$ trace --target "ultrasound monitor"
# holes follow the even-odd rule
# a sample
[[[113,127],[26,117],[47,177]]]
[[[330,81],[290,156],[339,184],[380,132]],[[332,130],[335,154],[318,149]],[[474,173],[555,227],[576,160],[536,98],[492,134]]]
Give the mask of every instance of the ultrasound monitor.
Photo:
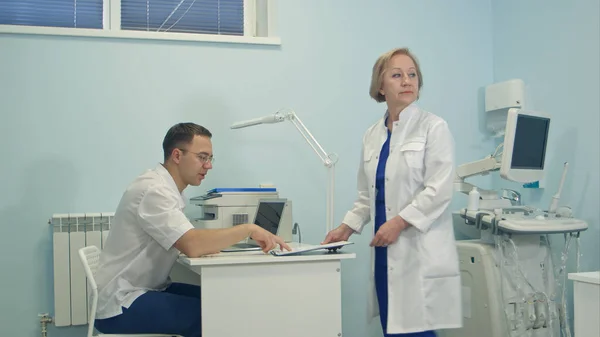
[[[503,151],[500,172],[501,177],[508,180],[523,183],[529,183],[539,181],[543,178],[550,121],[550,117],[543,113],[532,111],[526,111],[518,109],[510,109],[508,112],[504,138]]]

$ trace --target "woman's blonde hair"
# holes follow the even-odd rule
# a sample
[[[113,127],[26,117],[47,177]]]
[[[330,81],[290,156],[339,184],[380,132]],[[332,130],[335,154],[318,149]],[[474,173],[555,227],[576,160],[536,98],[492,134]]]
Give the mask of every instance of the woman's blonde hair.
[[[381,55],[377,60],[373,67],[371,80],[370,89],[369,93],[372,98],[379,103],[385,102],[385,96],[380,93],[381,86],[382,82],[383,73],[387,64],[391,58],[397,55],[405,55],[411,58],[415,65],[419,82],[418,85],[419,92],[423,84],[423,79],[420,67],[418,62],[415,56],[410,52],[408,48],[397,48],[389,51]]]

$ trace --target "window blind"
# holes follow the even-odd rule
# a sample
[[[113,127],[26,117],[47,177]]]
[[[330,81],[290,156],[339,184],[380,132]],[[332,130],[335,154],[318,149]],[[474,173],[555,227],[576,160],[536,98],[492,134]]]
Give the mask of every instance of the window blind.
[[[121,0],[121,30],[135,30],[211,34],[244,35],[244,0]]]
[[[55,27],[103,29],[103,0],[0,0],[0,24]]]

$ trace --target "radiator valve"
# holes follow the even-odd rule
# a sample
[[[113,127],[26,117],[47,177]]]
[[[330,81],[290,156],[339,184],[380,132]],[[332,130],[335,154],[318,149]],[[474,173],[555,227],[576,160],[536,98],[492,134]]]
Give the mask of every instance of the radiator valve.
[[[53,322],[52,318],[50,317],[48,313],[44,313],[42,314],[38,314],[38,317],[40,317],[41,331],[41,336],[43,337],[47,337],[47,324],[49,324]]]

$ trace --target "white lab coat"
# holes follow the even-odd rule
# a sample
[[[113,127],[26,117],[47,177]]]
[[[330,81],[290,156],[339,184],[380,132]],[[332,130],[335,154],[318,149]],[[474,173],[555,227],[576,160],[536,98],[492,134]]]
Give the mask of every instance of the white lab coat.
[[[461,283],[457,250],[454,237],[451,212],[448,207],[453,193],[454,165],[454,141],[446,122],[437,116],[422,110],[414,103],[400,112],[399,121],[394,123],[390,143],[390,150],[385,173],[385,201],[388,220],[398,215],[412,225],[401,232],[397,241],[388,246],[388,314],[387,333],[408,333],[462,327]],[[369,128],[363,137],[363,146],[358,175],[358,197],[353,207],[342,221],[359,233],[370,220],[375,218],[375,178],[381,149],[387,137],[385,121],[387,115]],[[379,311],[374,286],[374,250],[371,249],[371,273],[369,311],[371,318],[376,317]]]

